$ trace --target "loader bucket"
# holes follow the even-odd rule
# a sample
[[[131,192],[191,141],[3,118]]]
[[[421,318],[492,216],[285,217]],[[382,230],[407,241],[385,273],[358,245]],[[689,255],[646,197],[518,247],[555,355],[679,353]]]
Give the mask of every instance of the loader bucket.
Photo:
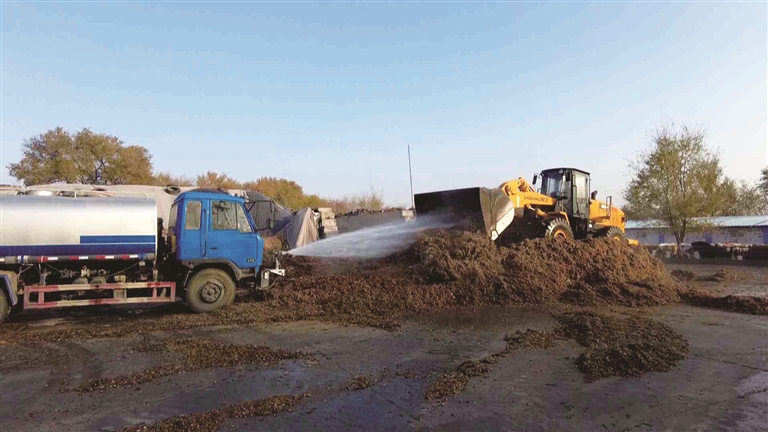
[[[497,188],[492,189],[481,187],[470,188],[415,194],[414,199],[417,217],[426,214],[440,212],[448,213],[453,217],[474,222],[494,241],[513,221],[515,214],[515,207],[507,195]]]

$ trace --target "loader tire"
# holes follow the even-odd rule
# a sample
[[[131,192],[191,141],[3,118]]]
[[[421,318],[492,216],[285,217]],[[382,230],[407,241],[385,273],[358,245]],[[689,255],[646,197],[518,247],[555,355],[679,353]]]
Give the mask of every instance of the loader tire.
[[[574,237],[573,232],[570,226],[567,221],[563,218],[555,218],[548,222],[545,229],[544,234],[544,238],[553,238],[564,239],[562,238],[573,239]]]
[[[611,239],[626,243],[625,235],[620,229],[615,227],[611,227],[601,233],[601,236],[610,238]]]
[[[7,319],[11,312],[11,307],[10,302],[6,293],[0,290],[0,323],[3,323]]]
[[[231,277],[225,272],[221,270],[209,268],[201,271],[194,275],[187,284],[186,291],[186,300],[191,309],[198,313],[204,313],[211,312],[228,305],[234,301],[235,291],[235,284]]]

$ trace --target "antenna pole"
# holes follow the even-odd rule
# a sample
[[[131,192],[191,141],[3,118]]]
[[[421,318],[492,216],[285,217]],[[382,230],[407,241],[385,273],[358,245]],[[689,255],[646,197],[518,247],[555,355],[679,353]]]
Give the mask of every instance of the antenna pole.
[[[410,149],[410,145],[408,145],[408,153],[409,171],[410,183],[410,187],[412,202],[412,210],[415,210],[414,196],[413,191],[413,182],[412,177],[411,160]]]

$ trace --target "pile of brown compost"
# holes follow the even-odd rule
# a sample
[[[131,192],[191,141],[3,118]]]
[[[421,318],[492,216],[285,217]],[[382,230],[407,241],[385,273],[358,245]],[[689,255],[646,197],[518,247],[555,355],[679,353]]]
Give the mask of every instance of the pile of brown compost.
[[[677,303],[680,283],[668,274],[661,263],[644,250],[607,239],[593,239],[582,241],[551,239],[539,239],[528,241],[506,248],[497,246],[483,235],[464,231],[434,231],[422,237],[403,251],[377,261],[364,261],[291,257],[284,260],[288,275],[279,288],[272,290],[266,297],[272,307],[290,312],[291,319],[316,318],[388,328],[396,327],[402,314],[424,311],[483,306],[534,305],[564,303],[586,306],[616,305],[632,307]]]
[[[561,325],[555,333],[574,340],[588,349],[576,360],[576,364],[588,383],[602,378],[612,376],[630,377],[653,371],[660,372],[668,372],[678,365],[688,353],[689,345],[685,339],[665,324],[645,318],[637,317],[622,318],[591,312],[578,312],[557,316]]]

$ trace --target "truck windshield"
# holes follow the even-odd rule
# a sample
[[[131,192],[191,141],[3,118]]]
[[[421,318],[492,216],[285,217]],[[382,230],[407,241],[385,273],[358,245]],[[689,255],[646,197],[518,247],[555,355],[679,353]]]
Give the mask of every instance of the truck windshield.
[[[559,195],[563,194],[563,175],[556,173],[548,173],[546,174],[542,174],[542,184],[541,193],[548,196]]]

